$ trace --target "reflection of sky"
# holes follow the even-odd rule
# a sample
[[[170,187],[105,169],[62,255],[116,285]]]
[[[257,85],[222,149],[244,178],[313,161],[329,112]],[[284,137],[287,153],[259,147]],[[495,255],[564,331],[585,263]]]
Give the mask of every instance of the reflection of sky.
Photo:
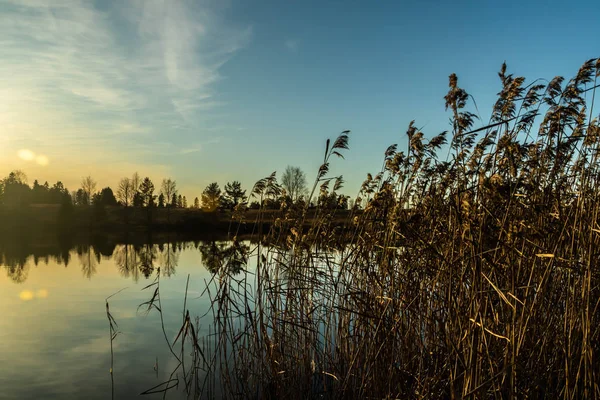
[[[27,281],[15,284],[5,273],[0,274],[0,302],[3,306],[3,315],[0,319],[0,374],[1,396],[18,399],[41,398],[70,398],[103,399],[110,398],[110,351],[109,328],[105,307],[105,298],[123,288],[128,288],[109,300],[111,312],[118,324],[119,335],[113,344],[115,353],[114,374],[116,398],[130,398],[168,379],[173,363],[161,330],[159,316],[155,311],[147,315],[136,311],[139,304],[150,299],[152,289],[140,290],[152,281],[141,276],[137,283],[130,279],[123,278],[113,260],[103,259],[98,263],[95,274],[89,280],[84,276],[75,253],[68,268],[51,261],[47,264],[30,265]],[[207,299],[194,299],[203,288],[204,280],[209,280],[209,274],[201,265],[200,253],[193,248],[184,251],[180,256],[175,276],[161,279],[162,303],[168,337],[172,339],[176,336],[182,320],[182,310],[187,274],[191,274],[187,305],[192,315],[202,315],[207,309]],[[159,361],[159,378],[153,369],[157,356]]]

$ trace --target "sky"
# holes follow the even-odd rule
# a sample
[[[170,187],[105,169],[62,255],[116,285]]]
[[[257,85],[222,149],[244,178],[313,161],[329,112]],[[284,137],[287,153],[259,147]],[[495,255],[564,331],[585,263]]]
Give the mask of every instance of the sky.
[[[199,197],[206,184],[239,180],[248,190],[256,180],[292,165],[301,167],[312,182],[322,159],[326,139],[351,129],[350,150],[344,159],[334,160],[330,173],[344,175],[346,194],[355,194],[367,173],[380,170],[385,149],[394,142],[406,147],[405,130],[412,119],[428,138],[450,128],[444,101],[449,73],[458,73],[459,84],[474,97],[477,107],[471,108],[487,122],[500,82],[496,74],[505,60],[510,72],[529,79],[573,76],[584,61],[600,55],[597,27],[599,2],[506,1],[501,2],[367,1],[133,0],[129,1],[39,0],[0,0],[0,176],[4,176],[14,169],[23,169],[29,178],[52,183],[60,179],[71,191],[78,188],[83,176],[92,175],[99,187],[116,187],[119,179],[137,172],[152,179],[157,187],[163,178],[172,177],[187,198]]]

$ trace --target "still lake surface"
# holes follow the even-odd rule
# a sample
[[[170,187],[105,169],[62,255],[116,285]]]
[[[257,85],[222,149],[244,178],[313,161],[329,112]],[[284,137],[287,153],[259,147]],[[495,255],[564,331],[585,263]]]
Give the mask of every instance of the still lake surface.
[[[168,348],[162,328],[160,315],[155,309],[147,313],[137,306],[151,299],[154,289],[142,289],[152,283],[160,270],[160,293],[166,335],[172,343],[182,325],[184,300],[188,275],[187,308],[192,316],[200,316],[210,310],[210,300],[204,291],[213,274],[209,270],[211,249],[224,249],[226,242],[197,242],[131,245],[83,245],[37,249],[33,246],[23,247],[16,243],[0,245],[0,303],[3,307],[0,322],[0,399],[110,399],[112,395],[110,334],[106,308],[106,298],[121,290],[108,300],[111,313],[118,325],[118,334],[113,343],[114,357],[114,399],[125,399],[136,397],[152,387],[168,380],[177,363]],[[213,319],[210,314],[200,320],[199,337],[207,335]],[[185,398],[183,390],[169,392],[168,398]],[[142,398],[162,398],[162,394],[152,394]]]

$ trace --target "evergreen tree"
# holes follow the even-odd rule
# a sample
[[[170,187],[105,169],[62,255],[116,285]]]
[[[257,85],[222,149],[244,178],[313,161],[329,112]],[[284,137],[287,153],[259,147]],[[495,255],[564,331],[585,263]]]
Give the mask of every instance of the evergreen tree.
[[[66,201],[65,198],[69,198],[69,202],[70,202],[72,207],[72,200],[70,195],[68,189],[64,187],[63,183],[61,181],[57,181],[51,189],[46,189],[48,185],[47,181],[43,186],[44,190],[48,190],[48,198],[50,203],[55,204],[62,204]]]
[[[110,187],[106,187],[94,196],[94,200],[93,203],[95,204],[97,203],[102,206],[115,206],[117,205],[117,201],[111,188]]]
[[[87,193],[81,188],[76,191],[74,202],[76,206],[81,206],[88,205],[89,201]]]
[[[133,197],[133,206],[136,207],[143,207],[144,205],[144,199],[141,193],[139,191],[135,193]]]
[[[246,195],[246,191],[241,189],[241,183],[238,181],[234,181],[226,184],[224,188],[223,205],[224,208],[233,209],[239,204],[244,202],[247,200]]]
[[[140,185],[139,191],[141,196],[143,206],[149,207],[153,206],[156,196],[152,193],[154,193],[154,185],[150,179],[146,176]]]
[[[217,182],[213,182],[206,187],[202,194],[202,206],[203,210],[208,211],[215,211],[219,207],[221,200],[221,191]]]
[[[7,205],[16,206],[23,206],[29,204],[31,197],[31,189],[27,184],[27,177],[21,170],[14,170],[3,181],[3,203]]]

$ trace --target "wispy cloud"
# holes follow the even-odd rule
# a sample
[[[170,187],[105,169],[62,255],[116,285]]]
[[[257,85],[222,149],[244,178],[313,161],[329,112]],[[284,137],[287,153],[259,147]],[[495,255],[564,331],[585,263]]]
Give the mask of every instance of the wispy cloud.
[[[198,152],[202,150],[202,146],[197,146],[193,147],[187,148],[180,150],[180,154],[184,155]]]
[[[0,67],[0,120],[5,136],[19,138],[7,143],[15,146],[14,153],[23,148],[57,157],[98,151],[100,146],[105,150],[132,156],[132,150],[123,148],[122,135],[147,135],[146,141],[176,141],[177,133],[192,128],[194,121],[201,120],[210,110],[223,104],[218,98],[215,85],[221,78],[220,70],[233,54],[247,44],[251,36],[251,28],[231,26],[213,10],[197,2],[173,0],[143,0],[103,2],[101,9],[95,7],[93,2],[81,0],[0,0],[0,46],[3,52]]]

